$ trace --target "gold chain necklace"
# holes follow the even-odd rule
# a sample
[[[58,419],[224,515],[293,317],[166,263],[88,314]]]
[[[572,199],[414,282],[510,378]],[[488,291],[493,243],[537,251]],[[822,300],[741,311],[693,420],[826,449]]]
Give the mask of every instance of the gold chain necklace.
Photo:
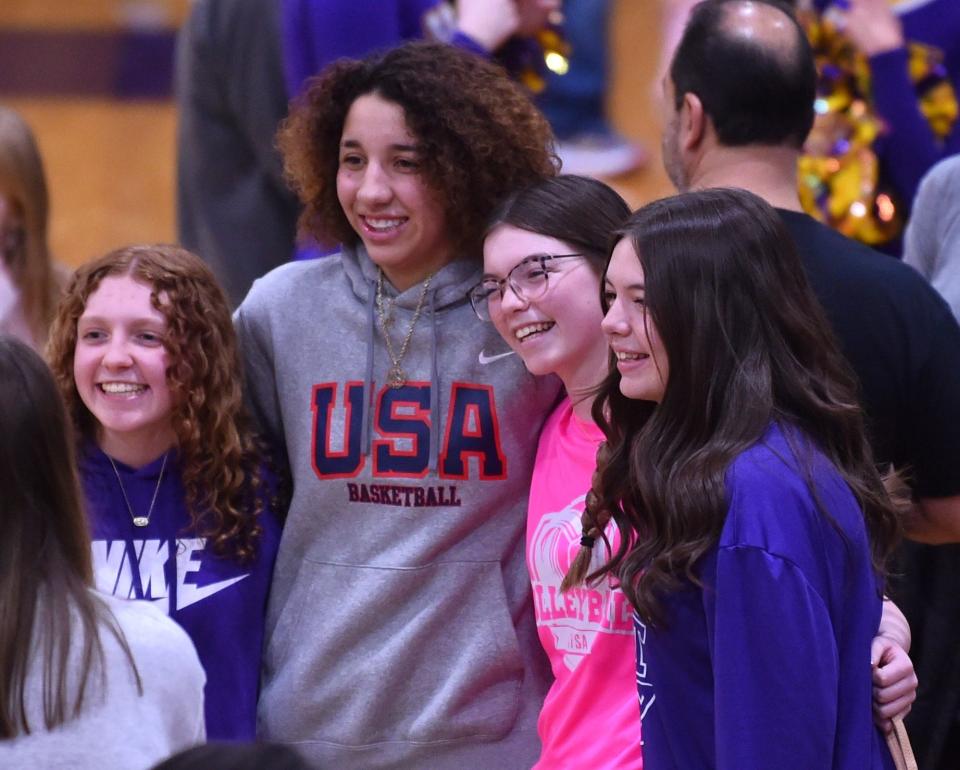
[[[112,458],[108,454],[107,457],[114,471],[126,505],[134,526],[142,528],[148,526],[154,507],[162,480],[169,453],[169,449],[164,455],[158,480],[146,516],[136,516],[133,511],[131,506],[118,470]]]
[[[378,317],[388,353],[392,364],[387,377],[387,384],[394,389],[402,387],[406,384],[408,378],[401,365],[410,344],[415,327],[421,314],[429,287],[434,274],[430,274],[425,281],[415,308],[413,316],[400,348],[399,354],[395,353],[392,341],[390,337],[388,327],[392,325],[393,303],[391,303],[390,314],[386,313],[383,292],[384,275],[382,270],[378,268],[378,277],[376,289],[376,305]]]

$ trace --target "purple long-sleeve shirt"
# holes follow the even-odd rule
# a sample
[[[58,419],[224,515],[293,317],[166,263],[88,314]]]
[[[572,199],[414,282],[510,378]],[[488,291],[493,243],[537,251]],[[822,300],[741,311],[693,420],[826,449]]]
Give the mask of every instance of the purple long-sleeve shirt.
[[[808,457],[806,463],[798,461],[782,430],[774,424],[761,441],[738,456],[727,471],[726,490],[729,507],[718,544],[707,552],[697,569],[702,587],[688,582],[663,600],[667,626],[649,627],[637,621],[637,672],[646,770],[773,768],[780,770],[885,770],[893,767],[884,739],[872,722],[870,649],[881,615],[881,598],[860,507],[834,467],[797,432],[792,439]],[[816,499],[807,486],[807,470],[816,490]]]

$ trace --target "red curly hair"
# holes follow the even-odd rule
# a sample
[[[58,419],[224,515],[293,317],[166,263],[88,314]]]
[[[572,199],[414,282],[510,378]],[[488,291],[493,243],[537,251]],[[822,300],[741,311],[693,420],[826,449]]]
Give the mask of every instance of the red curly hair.
[[[418,141],[424,179],[446,204],[445,219],[451,241],[463,254],[479,258],[485,222],[496,204],[507,195],[544,178],[556,176],[559,163],[553,150],[554,138],[548,123],[519,85],[515,84],[499,66],[453,46],[428,42],[412,42],[362,60],[340,59],[310,81],[306,92],[294,104],[289,118],[282,124],[278,137],[288,180],[305,205],[299,227],[325,245],[358,242],[338,200],[336,185],[342,131],[349,109],[358,97],[373,93],[402,107],[408,128]]]
[[[170,244],[123,247],[79,268],[69,284],[52,325],[46,355],[80,436],[93,441],[100,425],[80,398],[73,376],[78,321],[91,294],[107,276],[128,276],[150,287],[152,306],[165,316],[167,331],[163,342],[171,360],[167,375],[175,405],[171,420],[178,442],[184,487],[193,530],[210,541],[215,552],[245,561],[254,555],[261,530],[258,518],[264,507],[261,472],[264,455],[259,439],[253,431],[243,401],[238,348],[227,299],[209,268],[195,254]]]

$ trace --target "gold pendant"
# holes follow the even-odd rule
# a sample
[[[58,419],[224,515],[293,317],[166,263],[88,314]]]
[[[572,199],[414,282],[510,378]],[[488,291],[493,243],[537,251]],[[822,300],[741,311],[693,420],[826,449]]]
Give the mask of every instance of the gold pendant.
[[[404,372],[398,365],[394,365],[388,372],[387,383],[391,388],[396,389],[403,387],[407,383],[407,378]]]
[[[149,522],[149,518],[142,516],[134,516],[133,519],[133,523],[136,527],[140,527],[140,528],[148,526]]]

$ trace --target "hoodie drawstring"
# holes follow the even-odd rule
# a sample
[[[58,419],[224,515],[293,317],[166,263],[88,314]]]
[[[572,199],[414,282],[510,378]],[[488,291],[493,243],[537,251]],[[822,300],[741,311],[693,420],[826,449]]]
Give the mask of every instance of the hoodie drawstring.
[[[370,282],[368,292],[369,333],[367,343],[367,350],[366,373],[363,392],[361,432],[362,440],[361,456],[369,456],[371,444],[370,412],[373,399],[373,374],[376,321],[375,306],[376,282]]]
[[[429,467],[435,470],[439,476],[439,442],[438,437],[440,416],[439,403],[440,397],[438,367],[438,337],[435,302],[436,296],[436,290],[430,292],[429,299],[429,305],[431,328],[430,397],[430,440]]]

